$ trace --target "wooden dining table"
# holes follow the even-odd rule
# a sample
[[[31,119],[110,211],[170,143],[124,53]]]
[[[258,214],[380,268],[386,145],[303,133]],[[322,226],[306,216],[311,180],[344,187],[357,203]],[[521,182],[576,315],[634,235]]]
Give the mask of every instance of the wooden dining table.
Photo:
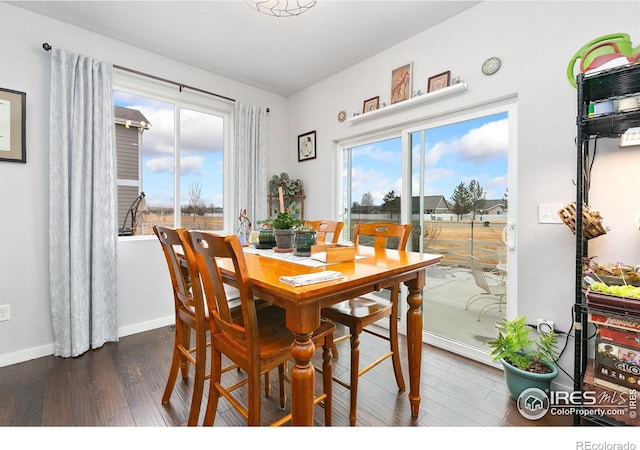
[[[409,398],[412,416],[417,417],[421,400],[420,391],[422,336],[422,289],[426,283],[426,268],[440,262],[442,255],[426,254],[358,246],[356,260],[318,267],[311,267],[255,253],[245,252],[245,257],[255,296],[286,309],[286,324],[295,338],[290,350],[294,361],[290,372],[291,387],[292,425],[313,426],[313,403],[315,387],[315,370],[311,362],[316,348],[310,339],[314,330],[320,326],[321,308],[352,298],[403,283],[408,287],[407,304],[407,343],[410,387]],[[280,277],[306,274],[324,270],[338,271],[344,275],[341,279],[295,287],[280,281]],[[220,267],[226,282],[234,284],[233,266],[223,262]]]

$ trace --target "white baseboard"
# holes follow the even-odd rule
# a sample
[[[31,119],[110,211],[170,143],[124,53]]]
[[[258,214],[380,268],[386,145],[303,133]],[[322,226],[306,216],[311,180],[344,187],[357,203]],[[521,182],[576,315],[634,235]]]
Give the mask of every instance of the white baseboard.
[[[4,367],[38,358],[52,355],[54,351],[54,343],[44,345],[25,349],[17,352],[0,355],[0,367]],[[138,323],[124,327],[119,329],[119,337],[123,337],[174,324],[176,318],[172,315],[146,322]]]
[[[175,323],[175,315],[169,316],[157,319],[151,321],[133,324],[119,329],[119,337],[123,337],[147,331],[165,326],[172,325]]]

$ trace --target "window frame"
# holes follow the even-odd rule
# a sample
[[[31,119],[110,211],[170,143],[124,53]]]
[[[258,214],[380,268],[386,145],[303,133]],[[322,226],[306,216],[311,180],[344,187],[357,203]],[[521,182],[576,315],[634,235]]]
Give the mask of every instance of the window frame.
[[[233,176],[231,168],[234,167],[233,142],[234,137],[233,126],[235,102],[229,101],[185,88],[181,88],[163,81],[114,68],[113,77],[113,90],[147,97],[173,104],[176,111],[174,118],[175,127],[174,144],[174,226],[180,226],[180,153],[178,145],[180,138],[180,117],[178,113],[179,109],[188,109],[221,117],[223,122],[223,228],[220,232],[226,234],[231,232],[234,228],[234,216],[232,212],[237,209],[233,204]],[[154,235],[137,235],[135,236],[118,236],[118,239],[153,239]],[[140,175],[142,189],[144,181]]]

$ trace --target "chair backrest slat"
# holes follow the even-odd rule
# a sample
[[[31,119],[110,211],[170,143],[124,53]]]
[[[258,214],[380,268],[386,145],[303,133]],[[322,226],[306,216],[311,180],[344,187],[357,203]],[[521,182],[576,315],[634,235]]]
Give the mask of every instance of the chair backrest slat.
[[[411,228],[411,224],[402,224],[382,222],[377,222],[373,223],[360,223],[356,224],[354,235],[354,245],[368,245],[363,242],[369,238],[368,241],[373,240],[373,247],[378,249],[387,248],[387,244],[392,237],[397,241],[397,245],[392,249],[401,250],[405,250],[410,234]]]
[[[258,350],[258,337],[256,313],[252,289],[242,248],[239,238],[235,235],[223,236],[209,232],[191,231],[186,230],[183,234],[185,245],[194,253],[196,262],[200,272],[205,297],[214,326],[213,332],[225,333],[250,354]],[[224,258],[232,261],[235,273],[234,277],[240,297],[242,315],[235,314],[225,290],[225,283],[218,262]]]
[[[201,295],[200,288],[200,279],[198,271],[193,269],[187,262],[187,252],[183,245],[180,235],[183,230],[182,228],[175,229],[170,227],[154,226],[153,229],[161,244],[169,270],[173,290],[177,308],[182,308],[189,309],[190,313],[193,313],[198,320],[204,319],[206,315],[204,301]]]
[[[343,222],[334,221],[328,220],[318,220],[314,221],[308,220],[304,222],[311,226],[317,233],[317,243],[321,244],[326,242],[327,234],[331,234],[331,243],[337,243],[340,237],[341,232],[343,227]]]

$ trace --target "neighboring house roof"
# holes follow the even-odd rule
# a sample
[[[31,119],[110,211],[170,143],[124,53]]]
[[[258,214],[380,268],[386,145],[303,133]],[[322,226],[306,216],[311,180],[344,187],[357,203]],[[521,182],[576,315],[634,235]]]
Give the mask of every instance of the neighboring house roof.
[[[449,205],[444,196],[440,195],[433,195],[429,196],[424,196],[424,211],[438,212],[443,213],[448,212],[450,209]],[[420,204],[420,197],[412,197],[412,212],[418,212]]]
[[[424,196],[424,212],[429,213],[451,213],[451,207],[443,195],[432,195],[430,196]],[[491,200],[485,200],[485,204],[482,209],[484,212],[489,213],[496,210],[505,209],[504,200],[498,199]],[[412,213],[419,213],[419,205],[420,197],[412,197]]]
[[[138,126],[142,123],[144,123],[149,126],[151,125],[147,118],[138,110],[116,106],[114,106],[114,112],[116,120],[116,123],[124,125],[129,121],[131,125]]]
[[[505,205],[503,200],[499,199],[496,199],[492,200],[485,200],[485,204],[483,208],[482,209],[487,212],[493,210],[500,208],[505,209]]]

